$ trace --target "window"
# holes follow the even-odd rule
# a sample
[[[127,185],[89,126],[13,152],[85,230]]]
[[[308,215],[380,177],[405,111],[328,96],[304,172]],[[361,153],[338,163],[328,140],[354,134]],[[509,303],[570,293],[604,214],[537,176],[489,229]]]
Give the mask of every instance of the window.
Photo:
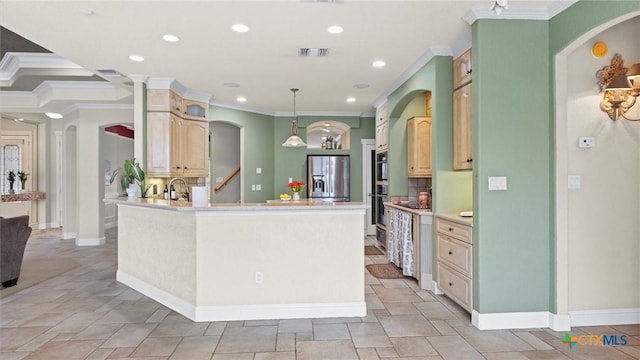
[[[3,178],[1,192],[4,193],[8,193],[10,188],[9,182],[7,178],[10,171],[13,170],[16,174],[16,181],[14,184],[14,189],[16,189],[16,183],[19,187],[19,180],[17,177],[17,172],[22,170],[22,153],[20,145],[10,144],[4,144],[0,149],[0,169],[2,169],[2,176]]]

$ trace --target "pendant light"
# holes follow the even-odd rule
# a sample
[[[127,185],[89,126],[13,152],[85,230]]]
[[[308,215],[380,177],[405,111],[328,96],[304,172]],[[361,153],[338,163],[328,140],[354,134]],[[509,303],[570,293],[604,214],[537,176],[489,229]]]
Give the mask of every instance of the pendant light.
[[[305,142],[297,135],[297,120],[295,102],[296,92],[300,89],[294,88],[290,89],[293,93],[293,103],[294,107],[292,124],[291,129],[291,136],[281,145],[284,147],[302,147],[306,146]]]

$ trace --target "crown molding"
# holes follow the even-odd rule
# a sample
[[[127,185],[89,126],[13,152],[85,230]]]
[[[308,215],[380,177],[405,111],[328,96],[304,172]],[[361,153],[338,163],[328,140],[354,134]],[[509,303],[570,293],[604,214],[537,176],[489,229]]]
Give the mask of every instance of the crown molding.
[[[208,102],[212,106],[222,108],[233,110],[244,111],[264,115],[271,116],[275,116],[274,112],[269,112],[259,109],[245,106],[241,106],[234,104],[229,104],[212,99]]]
[[[0,61],[0,86],[12,86],[19,74],[29,75],[30,74],[38,75],[44,68],[48,71],[60,71],[60,75],[75,76],[93,76],[93,73],[68,60],[54,54],[48,53],[25,53],[7,52]]]
[[[341,112],[319,111],[296,111],[296,114],[298,117],[303,116],[340,117],[360,117],[358,118],[367,117],[375,117],[375,115],[371,113],[359,112]],[[295,113],[291,112],[275,112],[274,115],[276,117],[293,117]]]
[[[572,5],[579,0],[560,0],[551,3],[547,6],[524,6],[512,5],[507,9],[502,10],[500,15],[496,14],[489,6],[476,6],[471,9],[463,16],[463,20],[472,25],[476,20],[485,19],[514,20],[549,20]]]
[[[180,83],[175,79],[171,78],[160,78],[148,77],[146,81],[147,89],[168,89],[174,92],[184,98],[191,100],[204,102],[210,104],[212,100],[212,95],[206,93],[193,90],[186,87]]]

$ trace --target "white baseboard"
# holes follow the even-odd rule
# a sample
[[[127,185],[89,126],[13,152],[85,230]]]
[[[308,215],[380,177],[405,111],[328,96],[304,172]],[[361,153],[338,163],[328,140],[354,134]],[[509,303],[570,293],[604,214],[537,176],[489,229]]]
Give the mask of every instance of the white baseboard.
[[[106,237],[102,236],[104,237],[94,238],[76,238],[76,242],[75,242],[77,246],[97,246],[102,245],[106,243]]]
[[[483,314],[479,313],[474,309],[472,312],[472,324],[476,327],[481,330],[514,329],[539,328],[545,328],[550,327],[551,319],[554,315],[547,311],[533,312],[492,313],[487,313]]]
[[[433,280],[433,275],[430,273],[421,273],[421,278],[420,285],[421,289],[425,290],[434,291],[435,282]]]
[[[117,226],[117,219],[116,221],[110,222],[105,223],[105,229],[109,229],[116,228]]]
[[[221,306],[196,306],[184,300],[155,287],[135,277],[118,270],[116,275],[118,281],[151,298],[167,307],[196,322],[223,321],[250,320],[279,319],[336,317],[361,317],[366,316],[366,302],[340,303],[280,304]]]
[[[62,237],[64,240],[75,239],[77,235],[77,232],[63,232],[62,235]]]
[[[569,316],[571,320],[571,326],[597,326],[612,325],[635,324],[640,324],[640,308],[625,308],[623,309],[607,309],[595,310],[573,311],[569,311]]]
[[[570,315],[560,315],[549,313],[549,328],[555,331],[561,332],[565,332],[570,331],[571,327]]]
[[[123,284],[128,286],[137,291],[169,308],[194,321],[195,321],[196,310],[195,306],[177,297],[128,274],[117,269],[116,279]]]

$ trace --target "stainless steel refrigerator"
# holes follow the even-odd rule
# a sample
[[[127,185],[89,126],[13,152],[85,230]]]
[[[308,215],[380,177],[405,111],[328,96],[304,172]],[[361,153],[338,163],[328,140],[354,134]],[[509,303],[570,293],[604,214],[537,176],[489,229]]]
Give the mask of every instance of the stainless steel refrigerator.
[[[308,198],[317,199],[333,202],[350,201],[350,159],[349,155],[307,155],[307,180]]]

